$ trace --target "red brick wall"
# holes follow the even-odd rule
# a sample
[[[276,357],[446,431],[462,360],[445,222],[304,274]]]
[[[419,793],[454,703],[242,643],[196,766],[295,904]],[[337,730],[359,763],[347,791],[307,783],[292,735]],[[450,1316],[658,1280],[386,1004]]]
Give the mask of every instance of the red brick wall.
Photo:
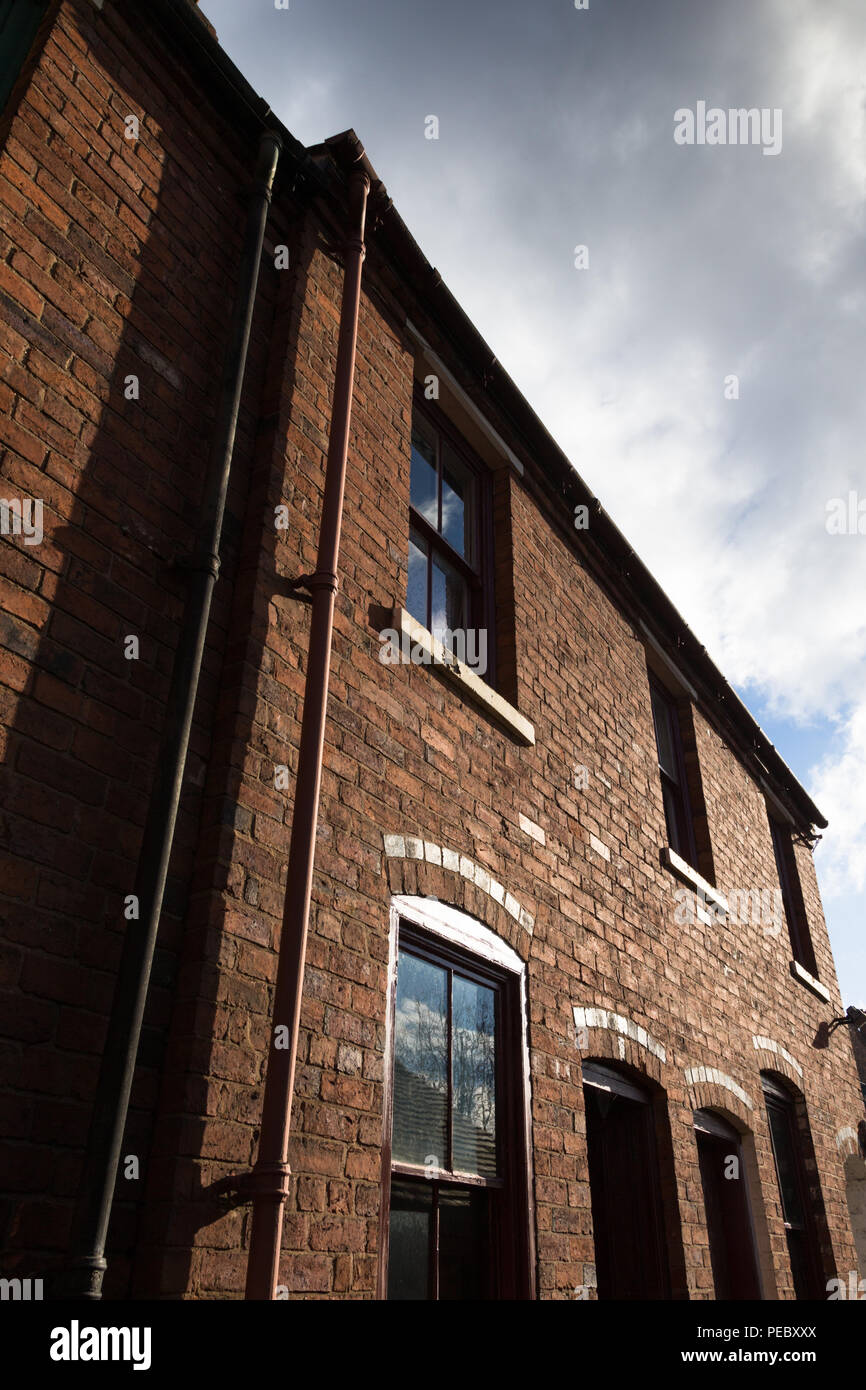
[[[193,539],[243,225],[242,202],[251,152],[216,117],[205,120],[184,71],[146,25],[141,8],[109,5],[100,13],[83,0],[65,4],[6,115],[0,171],[4,231],[0,234],[3,496],[44,498],[44,542],[31,548],[19,537],[3,537],[0,548],[3,613],[2,692],[6,754],[0,827],[4,860],[4,1075],[11,1150],[4,1207],[5,1247],[12,1267],[41,1260],[64,1245],[123,928],[122,899],[131,890],[184,593],[183,579],[170,563]],[[225,650],[247,480],[240,468],[228,502],[223,574],[216,593],[126,1150],[144,1156],[153,1108]],[[237,454],[250,457],[274,286],[265,281],[257,316]],[[120,1206],[113,1238],[121,1251],[134,1241],[133,1211]],[[123,121],[131,113],[140,119],[140,139],[126,141]],[[124,382],[131,372],[140,378],[140,400],[126,400]],[[124,659],[125,635],[140,637],[140,660]],[[114,1261],[113,1284],[124,1287],[125,1265]],[[119,1182],[121,1199],[143,1185]]]
[[[810,854],[797,852],[821,979],[832,989],[829,1008],[789,976],[786,931],[674,922],[676,882],[658,860],[665,838],[643,643],[537,504],[537,489],[502,462],[495,480],[501,689],[535,725],[536,746],[523,747],[427,668],[382,665],[372,608],[404,602],[413,360],[406,315],[447,355],[424,305],[396,287],[372,237],[365,270],[314,891],[290,1157],[293,1172],[280,1277],[293,1296],[373,1297],[377,1278],[389,912],[392,893],[436,894],[498,931],[527,962],[539,1296],[565,1299],[594,1280],[581,1081],[582,1055],[622,1059],[656,1087],[675,1295],[713,1296],[691,1109],[716,1104],[752,1132],[768,1289],[790,1298],[791,1281],[758,1071],[775,1065],[803,1090],[817,1166],[828,1277],[855,1267],[837,1133],[861,1112],[848,1050],[811,1046],[819,1022],[841,1008]],[[3,1052],[17,1155],[6,1218],[10,1268],[30,1268],[63,1248],[122,923],[121,900],[132,879],[184,587],[164,561],[191,541],[241,229],[246,148],[135,8],[65,2],[15,114],[0,162],[0,194],[8,215],[0,269],[7,308],[2,340],[6,402],[4,488],[46,499],[46,540],[39,548],[4,539],[4,713],[9,731],[3,848],[10,857],[4,978],[13,1036]],[[283,893],[309,616],[307,606],[281,594],[279,580],[314,567],[343,272],[322,246],[335,235],[319,210],[301,216],[282,195],[273,210],[268,240],[291,246],[291,271],[277,272],[265,257],[227,527],[226,561],[214,608],[172,880],[126,1151],[145,1158],[141,1200],[117,1212],[113,1289],[196,1297],[235,1297],[243,1287],[249,1208],[222,1203],[213,1184],[255,1160]],[[777,883],[762,793],[699,711],[695,733],[717,884],[722,891]],[[384,833],[408,835],[457,851],[492,873],[530,916],[517,920],[472,881],[434,863],[384,854]],[[611,1009],[664,1045],[665,1060],[601,1027],[576,1036],[573,1007]],[[748,1102],[720,1083],[685,1076],[703,1066],[731,1078]],[[755,1048],[753,1036],[772,1038],[803,1070]],[[142,633],[142,660],[123,660],[122,635]],[[123,116],[143,117],[138,146],[123,141]],[[142,401],[123,401],[126,372],[141,374]],[[543,847],[519,826],[521,813],[545,831]],[[274,530],[276,505],[288,506],[289,531]],[[574,788],[574,764],[588,767],[589,787]],[[274,787],[278,764],[289,766],[289,790]]]

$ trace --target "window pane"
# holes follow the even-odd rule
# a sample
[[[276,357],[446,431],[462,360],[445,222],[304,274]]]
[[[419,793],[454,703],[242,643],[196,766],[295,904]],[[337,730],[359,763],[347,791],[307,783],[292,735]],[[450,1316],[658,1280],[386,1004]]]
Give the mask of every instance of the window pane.
[[[767,1107],[784,1219],[794,1228],[804,1229],[804,1218],[797,1181],[796,1156],[793,1149],[789,1116],[786,1110],[770,1102]]]
[[[410,483],[410,497],[411,505],[424,516],[431,525],[438,530],[438,511],[436,454],[434,441],[417,424],[413,427]]]
[[[401,951],[399,959],[396,1003],[392,1157],[396,1161],[447,1168],[447,973],[443,968]]]
[[[670,848],[683,857],[688,857],[688,848],[681,833],[677,790],[666,779],[662,777],[662,790],[666,824]]]
[[[388,1271],[388,1298],[395,1300],[424,1300],[430,1297],[430,1262],[433,1186],[392,1180],[391,1195]]]
[[[453,1170],[489,1177],[497,1174],[495,1092],[495,994],[492,989],[455,975],[453,981],[452,1019],[453,1151]]]
[[[672,726],[673,712],[659,691],[653,690],[652,697],[652,705],[659,763],[663,771],[675,782],[679,783],[679,771],[675,752],[674,733]]]
[[[427,599],[427,561],[426,542],[415,532],[410,532],[409,547],[409,565],[407,595],[407,608],[410,614],[426,628],[428,624]]]
[[[472,522],[471,513],[471,499],[472,481],[468,471],[454,451],[447,444],[443,444],[442,513],[441,533],[456,552],[472,563],[470,534]]]
[[[432,559],[432,606],[430,630],[445,646],[454,649],[453,633],[466,631],[468,596],[466,583],[454,569],[438,556],[434,555]],[[466,645],[464,636],[462,643],[464,650]]]
[[[483,1190],[441,1188],[439,1195],[439,1300],[469,1300],[489,1297],[485,1277],[487,1270],[486,1255],[489,1197]]]

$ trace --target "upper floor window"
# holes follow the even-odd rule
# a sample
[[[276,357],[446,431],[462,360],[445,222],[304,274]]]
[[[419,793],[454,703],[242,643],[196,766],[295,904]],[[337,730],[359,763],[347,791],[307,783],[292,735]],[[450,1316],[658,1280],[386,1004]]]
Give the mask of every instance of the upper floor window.
[[[670,848],[693,867],[699,868],[693,821],[678,712],[675,699],[660,683],[651,677],[650,684],[653,718],[667,832]]]
[[[811,940],[797,867],[790,827],[770,815],[769,821],[776,865],[791,945],[794,960],[817,979],[817,966]]]
[[[417,397],[413,413],[410,491],[409,565],[407,607],[410,614],[433,634],[442,644],[492,682],[492,596],[489,480],[485,469],[441,412]],[[483,648],[487,661],[479,660]]]

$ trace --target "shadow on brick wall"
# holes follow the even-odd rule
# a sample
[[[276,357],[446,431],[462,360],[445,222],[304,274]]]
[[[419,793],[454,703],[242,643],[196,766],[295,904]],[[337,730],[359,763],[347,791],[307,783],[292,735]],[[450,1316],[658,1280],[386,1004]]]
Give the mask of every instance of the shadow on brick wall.
[[[183,572],[174,564],[193,544],[244,223],[244,195],[256,139],[212,115],[183,62],[135,11],[66,0],[0,133],[0,201],[3,205],[0,353],[3,365],[2,497],[39,499],[43,503],[44,539],[31,545],[22,533],[0,537],[0,699],[7,738],[0,819],[3,884],[2,1012],[5,1132],[9,1137],[0,1218],[5,1273],[42,1275],[59,1266],[66,1246],[124,926],[124,900],[132,887],[185,595]],[[260,577],[274,572],[276,536],[257,507],[280,499],[279,434],[291,385],[283,366],[294,359],[293,285],[303,280],[303,264],[281,278],[264,255],[214,602],[111,1229],[106,1297],[128,1295],[136,1249],[150,1251],[134,1281],[139,1296],[187,1291],[190,1250],[171,1213],[196,1187],[197,1136],[211,1099],[206,1077],[217,1012],[219,938],[230,873],[228,845],[240,811],[231,798],[254,718],[249,685],[261,659],[269,619]],[[195,1229],[220,1218],[223,1209],[212,1199],[196,1206]],[[167,1241],[174,1250],[157,1271],[152,1255]],[[140,122],[138,139],[125,139],[130,114]]]

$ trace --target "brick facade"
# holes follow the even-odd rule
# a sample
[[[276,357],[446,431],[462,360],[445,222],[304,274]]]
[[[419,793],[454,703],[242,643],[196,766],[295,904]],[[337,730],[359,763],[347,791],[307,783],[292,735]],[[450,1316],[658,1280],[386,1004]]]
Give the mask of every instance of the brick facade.
[[[649,695],[646,639],[622,593],[629,576],[602,573],[527,443],[440,330],[436,282],[408,284],[373,223],[364,275],[329,705],[281,1273],[291,1297],[374,1298],[378,1280],[391,896],[431,895],[464,911],[502,938],[526,962],[531,1099],[531,1158],[538,1297],[563,1300],[596,1283],[580,1063],[587,1056],[623,1064],[654,1092],[673,1297],[714,1297],[692,1115],[696,1107],[718,1108],[743,1132],[765,1297],[792,1298],[792,1281],[759,1072],[772,1069],[795,1087],[826,1279],[857,1267],[845,1190],[846,1130],[863,1115],[857,1075],[843,1029],[825,1049],[813,1046],[819,1023],[843,1012],[810,850],[798,842],[795,856],[825,1001],[790,974],[788,934],[717,921],[675,922],[677,881],[659,857],[667,842]],[[3,1131],[12,1138],[2,1201],[7,1273],[50,1271],[64,1252],[123,925],[123,898],[131,889],[185,588],[174,559],[189,546],[202,487],[254,145],[252,120],[233,119],[220,73],[167,35],[163,6],[64,0],[51,10],[0,126],[3,495],[44,498],[45,541],[3,536],[0,677],[6,760],[0,820],[3,860]],[[215,1194],[215,1183],[255,1161],[285,878],[310,613],[280,582],[314,568],[342,286],[334,209],[284,181],[268,222],[216,595],[124,1154],[140,1156],[140,1179],[119,1178],[107,1292],[115,1296],[238,1297],[243,1289],[250,1211]],[[494,474],[497,690],[535,726],[529,745],[428,667],[381,663],[378,613],[405,604],[413,379],[426,374],[407,317],[466,388],[524,467],[520,474],[443,387],[443,403]],[[720,893],[778,883],[763,791],[718,711],[698,701],[690,711],[710,859]],[[290,247],[290,269],[274,269],[274,247]],[[126,636],[140,637],[140,659],[125,659]],[[123,134],[130,113],[141,122],[137,141]],[[129,375],[139,377],[139,399],[126,399]]]

